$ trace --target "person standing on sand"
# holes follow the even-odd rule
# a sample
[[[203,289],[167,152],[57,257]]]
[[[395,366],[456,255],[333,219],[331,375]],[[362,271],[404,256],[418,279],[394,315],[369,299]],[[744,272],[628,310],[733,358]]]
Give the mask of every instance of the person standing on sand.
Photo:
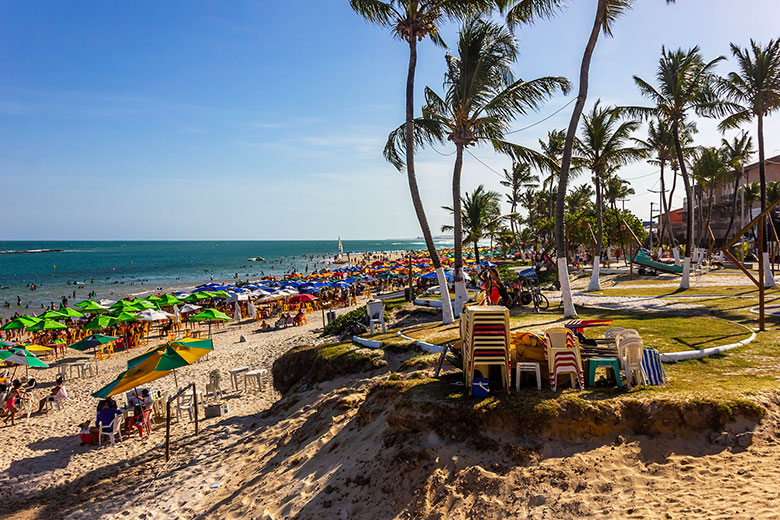
[[[19,411],[17,407],[17,400],[25,398],[28,395],[21,389],[22,385],[18,379],[13,382],[13,387],[7,399],[6,398],[5,408],[9,415],[4,420],[4,425],[8,423],[10,418],[11,426],[15,426],[14,418],[16,413]]]

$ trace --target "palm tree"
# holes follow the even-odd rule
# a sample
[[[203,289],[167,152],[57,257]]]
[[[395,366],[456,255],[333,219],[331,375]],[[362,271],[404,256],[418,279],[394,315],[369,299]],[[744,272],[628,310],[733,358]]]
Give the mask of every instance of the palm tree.
[[[461,220],[462,224],[462,241],[473,244],[476,264],[479,265],[480,261],[478,244],[481,239],[485,238],[495,224],[503,219],[500,213],[500,194],[493,191],[487,191],[483,185],[479,185],[472,193],[466,193],[462,198]],[[446,225],[442,227],[442,232],[454,232],[454,226]],[[449,207],[443,208],[454,213],[454,209]]]
[[[565,199],[572,160],[572,153],[578,125],[587,99],[589,80],[590,63],[600,32],[611,36],[613,25],[617,18],[631,6],[631,0],[598,0],[594,22],[581,61],[579,81],[579,90],[567,131],[559,177],[559,185],[557,197],[555,228],[558,272],[561,286],[565,317],[575,317],[576,313],[573,303],[569,281],[566,253],[565,220]],[[539,18],[550,18],[562,8],[569,4],[572,0],[499,0],[499,6],[502,12],[506,12],[507,24],[513,27],[521,23],[529,23]],[[666,0],[669,4],[675,0]]]
[[[618,210],[617,205],[617,201],[626,199],[635,194],[635,190],[631,186],[629,181],[621,178],[616,174],[611,174],[605,183],[604,197],[609,201],[618,224],[618,229],[620,229],[620,223],[621,215]],[[626,237],[623,233],[620,233],[620,240],[623,253],[623,258],[628,261],[625,249]]]
[[[518,238],[518,229],[516,229],[516,223],[518,220],[517,210],[522,198],[522,188],[538,187],[539,177],[531,172],[530,166],[526,163],[522,163],[514,162],[512,168],[511,172],[505,169],[503,171],[503,178],[500,182],[502,186],[509,188],[509,193],[506,194],[506,199],[510,206],[510,216],[509,220],[511,233],[514,238],[515,248],[520,249]]]
[[[748,209],[748,214],[750,214],[750,210],[752,210],[753,205],[755,202],[760,200],[760,182],[745,183],[740,190],[742,199],[744,204],[744,207]]]
[[[738,195],[739,185],[742,177],[745,164],[755,152],[753,146],[752,139],[747,132],[743,131],[740,135],[733,137],[732,142],[722,138],[722,147],[727,156],[726,160],[731,171],[731,176],[734,182],[733,197],[730,219],[727,229],[724,235],[724,240],[728,241],[737,211]]]
[[[731,72],[720,84],[721,92],[734,103],[730,108],[733,113],[720,123],[721,130],[735,128],[756,118],[759,161],[759,179],[761,191],[761,212],[765,211],[767,206],[767,192],[765,164],[764,118],[780,108],[780,40],[771,40],[766,46],[762,47],[751,39],[749,48],[743,49],[732,43],[731,50],[737,62],[740,72]],[[776,285],[769,263],[767,243],[769,238],[768,233],[764,233],[763,260],[766,287],[771,287]]]
[[[545,182],[548,193],[553,193],[555,182],[558,178],[565,142],[566,133],[562,130],[553,130],[548,132],[547,141],[539,140],[540,150],[546,161],[540,164],[540,169],[549,174]],[[548,218],[552,219],[554,212],[554,201],[553,197],[549,197],[548,204]]]
[[[592,199],[595,194],[593,187],[589,184],[583,184],[572,190],[567,196],[566,202],[567,204],[567,211],[572,214],[578,214],[592,206]]]
[[[458,42],[458,56],[446,55],[447,68],[444,85],[445,93],[443,99],[430,88],[425,89],[425,103],[422,117],[415,120],[417,145],[448,140],[454,143],[456,151],[452,185],[454,216],[454,259],[456,296],[455,309],[456,316],[468,298],[463,277],[462,235],[460,217],[461,179],[464,150],[486,140],[500,150],[510,150],[513,156],[537,163],[544,161],[532,150],[505,142],[504,135],[515,117],[535,109],[558,89],[568,92],[569,81],[562,77],[543,77],[528,81],[515,78],[511,68],[518,52],[515,40],[506,28],[495,23],[475,18],[464,23]],[[399,168],[404,164],[401,152],[406,145],[406,125],[402,125],[389,136],[385,151],[386,158]]]
[[[674,246],[674,238],[672,234],[669,212],[670,203],[667,204],[665,178],[665,169],[666,165],[674,161],[676,156],[674,145],[674,139],[670,126],[662,119],[650,121],[648,127],[648,135],[646,140],[634,139],[639,148],[643,150],[646,155],[653,157],[647,161],[660,167],[660,182],[662,205],[662,210],[665,216],[661,223],[659,234],[660,240],[663,240],[664,233],[668,228],[669,238],[669,248]]]
[[[609,178],[608,176],[618,168],[642,157],[643,153],[640,149],[628,147],[632,132],[636,131],[639,126],[637,121],[621,121],[619,112],[613,107],[603,107],[598,99],[589,114],[584,116],[582,126],[582,136],[575,141],[575,148],[582,166],[590,170],[593,176],[596,196],[596,212],[597,234],[592,275],[587,291],[600,291],[599,274],[599,263],[604,236],[603,219],[603,200],[604,190],[603,185]]]
[[[690,265],[694,242],[693,229],[694,218],[693,201],[693,188],[685,161],[685,155],[681,138],[681,128],[686,121],[688,113],[692,111],[704,116],[717,116],[725,113],[728,105],[717,98],[713,90],[714,68],[718,62],[726,58],[721,56],[705,63],[697,47],[685,51],[681,49],[670,51],[663,47],[657,74],[658,88],[654,87],[646,81],[634,75],[634,79],[641,93],[655,103],[655,107],[630,107],[625,109],[631,114],[664,119],[671,125],[678,165],[682,175],[688,201],[684,269],[680,289],[690,288]]]
[[[700,187],[701,199],[706,189],[707,195],[707,210],[699,212],[701,223],[699,234],[699,246],[702,247],[711,221],[715,187],[724,181],[730,172],[728,166],[727,158],[723,150],[713,147],[705,147],[701,151],[693,165],[692,171],[692,175]]]
[[[452,312],[446,280],[439,256],[435,246],[419,192],[414,163],[414,144],[416,139],[414,125],[414,83],[417,61],[417,43],[427,37],[435,44],[443,46],[438,24],[447,19],[452,20],[463,19],[474,14],[491,10],[494,0],[350,0],[350,5],[355,12],[370,22],[390,29],[395,37],[406,42],[409,47],[409,56],[406,86],[406,123],[408,130],[405,135],[406,145],[405,163],[410,191],[415,212],[433,265],[436,270],[442,294],[442,319],[445,324],[452,322]]]

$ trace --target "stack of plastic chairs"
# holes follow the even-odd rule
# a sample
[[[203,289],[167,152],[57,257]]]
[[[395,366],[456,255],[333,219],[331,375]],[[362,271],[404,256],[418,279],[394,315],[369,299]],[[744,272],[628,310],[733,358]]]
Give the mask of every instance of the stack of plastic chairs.
[[[569,373],[572,389],[577,385],[584,391],[584,377],[581,358],[578,343],[574,335],[568,328],[552,328],[545,332],[546,347],[545,352],[547,358],[551,389],[557,392],[557,380],[559,375]]]
[[[468,306],[461,318],[461,333],[464,370],[467,385],[471,395],[475,368],[479,366],[486,368],[491,365],[500,366],[504,388],[509,390],[510,348],[509,323],[509,312],[507,308],[500,306]]]

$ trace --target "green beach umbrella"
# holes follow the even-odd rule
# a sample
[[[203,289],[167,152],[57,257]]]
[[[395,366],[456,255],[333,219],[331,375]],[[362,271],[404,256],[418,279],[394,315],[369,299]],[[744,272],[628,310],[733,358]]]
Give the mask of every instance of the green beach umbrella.
[[[16,345],[15,343],[2,340],[0,340],[0,347],[6,348],[9,347]]]
[[[48,365],[37,358],[33,353],[21,348],[17,348],[7,351],[0,351],[0,359],[1,359],[8,363],[14,363],[18,365],[24,365],[27,371],[28,367],[39,368],[48,368]]]
[[[211,294],[204,291],[205,292],[197,292],[193,293],[186,297],[183,301],[188,302],[194,302],[202,300],[212,298]]]
[[[109,343],[120,338],[116,337],[98,334],[93,334],[70,345],[68,347],[83,352],[91,348],[96,348],[101,345]]]
[[[194,322],[201,322],[203,321],[208,322],[209,330],[209,336],[211,336],[211,323],[217,321],[232,321],[232,319],[224,313],[216,309],[212,308],[207,308],[199,313],[194,315],[189,318],[189,321]]]
[[[85,330],[95,330],[109,327],[114,325],[117,323],[115,318],[111,316],[99,315],[91,319],[84,327]]]
[[[139,299],[137,299],[133,301],[133,306],[141,310],[150,309],[156,309],[159,307],[158,306],[148,301]]]
[[[171,294],[163,294],[157,302],[158,305],[162,307],[168,307],[181,304],[185,301]]]
[[[116,323],[120,323],[136,321],[138,319],[136,315],[132,313],[124,311],[120,311],[112,314],[110,317],[115,317]]]
[[[93,314],[99,314],[104,313],[109,311],[106,308],[101,306],[95,302],[90,300],[87,300],[78,305],[82,312]]]
[[[132,302],[125,300],[119,300],[109,307],[110,309],[117,310],[117,309],[124,310],[130,312],[136,312],[140,310],[139,308],[135,306]]]
[[[214,297],[224,299],[230,298],[232,296],[224,290],[220,290],[215,292],[211,293],[213,298]]]
[[[50,319],[43,319],[37,323],[32,325],[27,328],[28,331],[41,331],[48,330],[67,329],[66,325]]]
[[[80,318],[84,316],[83,313],[69,307],[65,307],[61,306],[59,310],[60,313],[66,316],[66,318]]]
[[[4,331],[9,330],[13,330],[26,328],[35,324],[41,320],[30,316],[21,316],[14,319],[5,325],[0,328],[0,330]]]
[[[38,317],[42,319],[58,320],[68,318],[65,314],[53,309],[49,309],[39,316]]]

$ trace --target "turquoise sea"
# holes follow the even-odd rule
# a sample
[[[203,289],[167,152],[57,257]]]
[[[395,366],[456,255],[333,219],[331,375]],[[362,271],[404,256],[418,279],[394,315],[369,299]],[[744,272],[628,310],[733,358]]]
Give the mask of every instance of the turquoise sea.
[[[116,299],[123,296],[148,294],[159,289],[187,289],[212,280],[222,282],[261,278],[265,275],[279,276],[291,271],[308,272],[325,267],[338,251],[337,240],[322,241],[12,241],[0,241],[0,252],[51,249],[62,252],[0,254],[0,317],[15,313],[39,313],[42,305],[58,304],[64,296],[72,302],[85,299],[90,291],[97,292],[96,298]],[[424,241],[418,240],[395,240],[343,241],[344,253],[358,253],[370,251],[394,251],[424,248]],[[249,257],[263,257],[265,262],[249,262]],[[23,305],[17,306],[17,296],[21,298]],[[37,286],[35,291],[30,290],[33,283]]]

